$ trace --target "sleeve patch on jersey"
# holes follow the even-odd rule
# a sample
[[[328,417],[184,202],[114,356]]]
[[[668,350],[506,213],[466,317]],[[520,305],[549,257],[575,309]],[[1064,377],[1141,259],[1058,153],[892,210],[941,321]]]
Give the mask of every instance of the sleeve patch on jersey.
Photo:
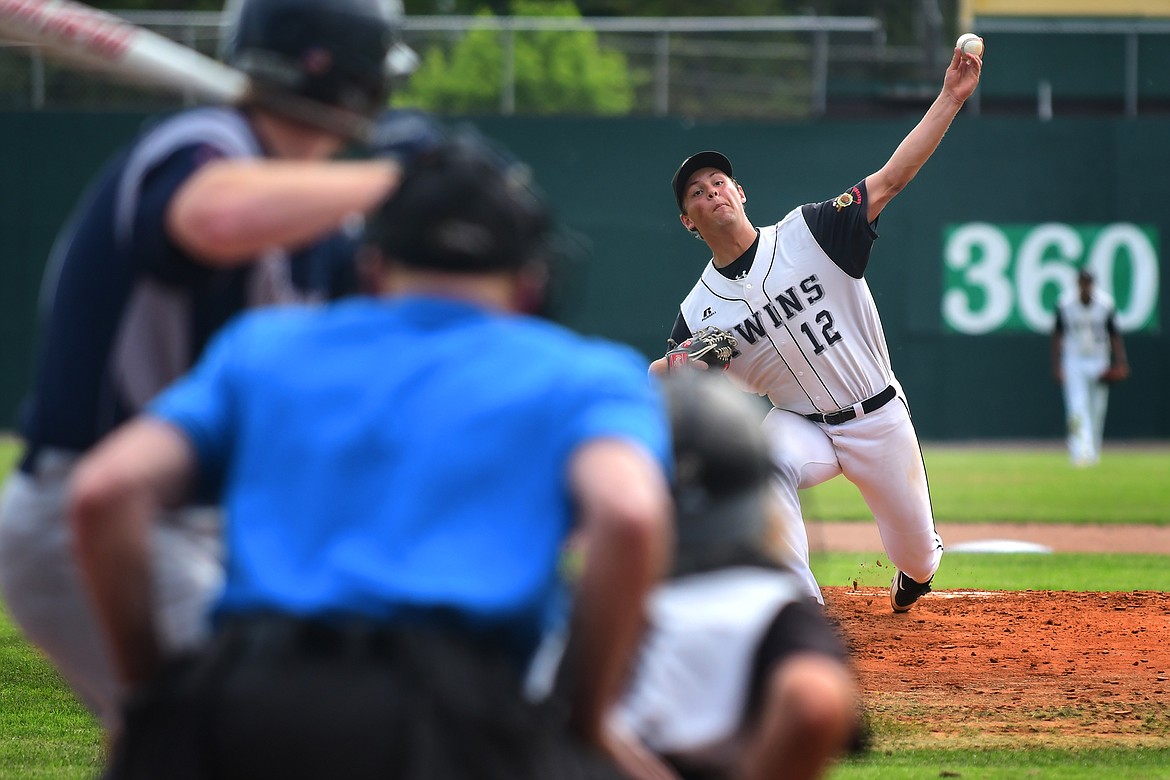
[[[833,204],[838,212],[854,204],[861,204],[862,200],[861,194],[859,188],[855,186],[849,191],[843,193],[833,200]]]

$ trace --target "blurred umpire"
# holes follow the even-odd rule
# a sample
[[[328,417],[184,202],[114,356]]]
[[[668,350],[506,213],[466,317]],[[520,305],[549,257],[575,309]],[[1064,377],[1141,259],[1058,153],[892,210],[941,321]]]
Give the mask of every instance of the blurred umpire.
[[[841,754],[858,745],[859,711],[855,678],[842,640],[822,610],[770,550],[777,548],[769,478],[771,467],[768,445],[749,400],[720,376],[689,370],[670,374],[665,383],[674,440],[677,546],[670,578],[656,589],[648,605],[649,629],[626,694],[612,719],[615,730],[659,755],[667,766],[657,777],[683,777],[689,780],[799,780],[822,777]]]
[[[398,43],[401,7],[390,0],[238,0],[229,4],[223,59],[249,74],[255,87],[245,105],[202,106],[155,119],[104,167],[61,230],[46,267],[36,372],[18,428],[26,446],[19,466],[5,483],[0,509],[0,586],[10,614],[31,642],[47,654],[68,684],[113,736],[117,732],[120,689],[78,579],[65,512],[65,487],[77,460],[104,435],[137,412],[194,363],[216,330],[237,312],[261,306],[320,301],[352,287],[358,234],[345,226],[382,201],[398,180],[400,166],[388,158],[334,160],[352,142],[351,131],[367,125],[384,110],[394,75],[410,62],[410,53]],[[157,526],[151,537],[154,580],[139,597],[157,605],[159,641],[170,649],[186,648],[206,640],[206,606],[222,581],[216,495],[209,488]],[[330,125],[309,124],[285,110],[290,98],[311,102]]]
[[[640,630],[641,600],[664,568],[669,547],[668,428],[662,403],[637,355],[626,347],[578,336],[547,320],[525,315],[548,253],[549,217],[514,165],[474,138],[459,136],[413,164],[396,193],[372,217],[369,234],[382,296],[343,301],[325,309],[273,309],[244,316],[224,329],[197,368],[78,465],[71,511],[84,571],[124,681],[139,691],[127,708],[126,728],[110,778],[404,778],[422,780],[546,780],[618,777],[605,755],[604,715],[617,695]],[[215,607],[216,632],[209,651],[163,666],[145,590],[145,541],[157,508],[183,499],[198,475],[225,476],[226,586]],[[562,622],[571,605],[576,683],[564,724],[524,698],[523,679],[542,635]],[[573,530],[580,530],[589,551],[571,599],[558,573],[561,548]]]

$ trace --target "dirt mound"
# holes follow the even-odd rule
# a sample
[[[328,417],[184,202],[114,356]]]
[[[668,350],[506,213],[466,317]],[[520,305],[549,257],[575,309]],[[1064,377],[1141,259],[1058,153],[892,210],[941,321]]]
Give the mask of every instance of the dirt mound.
[[[1058,747],[1102,747],[1106,744],[1165,746],[1170,722],[1170,594],[1155,592],[1095,593],[1037,591],[1015,592],[938,591],[923,598],[909,613],[893,614],[886,589],[827,587],[823,589],[828,614],[837,621],[851,648],[861,682],[865,709],[878,722],[888,723],[875,734],[874,747],[986,748],[1035,746]]]

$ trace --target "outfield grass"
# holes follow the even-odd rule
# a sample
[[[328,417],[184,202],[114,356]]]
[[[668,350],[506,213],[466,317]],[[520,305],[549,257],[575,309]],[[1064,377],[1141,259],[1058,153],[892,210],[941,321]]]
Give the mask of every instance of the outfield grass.
[[[985,448],[926,444],[923,448],[936,518],[948,522],[999,522],[1135,524],[1170,525],[1170,447],[1109,448],[1096,468],[1074,469],[1060,446]],[[806,518],[825,520],[868,520],[872,517],[854,485],[839,478],[802,492]]]
[[[102,734],[96,722],[67,689],[51,666],[22,639],[4,611],[0,608],[0,778],[7,780],[41,779],[72,780],[94,777],[99,769],[102,752]]]
[[[961,449],[927,445],[926,456],[937,515],[951,522],[1147,523],[1170,524],[1170,448],[1110,451],[1096,469],[1073,470],[1058,448]],[[74,780],[96,776],[102,753],[101,733],[93,719],[80,707],[48,664],[19,635],[0,608],[0,778],[7,780]],[[828,780],[903,780],[950,777],[1002,780],[1024,778],[1145,780],[1170,777],[1170,750],[1113,749],[1086,751],[876,751],[840,763]],[[1014,590],[1170,590],[1170,569],[1164,557],[1149,555],[1055,554],[981,554],[949,553],[935,583],[937,589]],[[821,553],[813,556],[813,570],[824,585],[887,586],[893,571],[881,554]],[[810,518],[829,520],[871,520],[853,485],[839,479],[804,494]],[[17,457],[16,443],[0,438],[0,474],[4,474]]]
[[[0,481],[15,464],[20,452],[19,441],[11,437],[0,433]]]
[[[967,780],[1014,780],[1027,779],[1092,780],[1166,780],[1170,771],[1170,749],[1160,750],[1139,749],[1121,750],[1106,749],[1073,751],[1047,750],[1012,751],[996,750],[964,751],[933,751],[909,750],[845,760],[829,773],[829,780],[926,780],[932,778],[963,778]]]

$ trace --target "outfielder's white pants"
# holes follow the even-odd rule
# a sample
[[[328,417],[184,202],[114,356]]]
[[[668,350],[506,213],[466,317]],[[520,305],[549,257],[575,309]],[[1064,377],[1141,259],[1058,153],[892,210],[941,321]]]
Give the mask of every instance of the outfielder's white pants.
[[[73,555],[72,536],[66,513],[68,479],[77,455],[43,452],[36,478],[14,469],[6,480],[0,502],[0,590],[10,615],[31,642],[46,653],[72,691],[108,729],[117,729],[124,692],[119,686],[104,639],[91,608]],[[196,646],[209,636],[208,611],[211,599],[218,594],[224,577],[218,510],[199,508],[169,513],[155,526],[154,543],[155,614],[163,650],[176,651]]]
[[[839,425],[816,423],[796,413],[773,408],[763,421],[777,471],[773,484],[781,521],[781,547],[809,593],[823,604],[820,588],[809,566],[809,543],[798,492],[842,474],[857,487],[876,521],[887,557],[896,568],[917,581],[924,582],[934,575],[941,562],[944,547],[935,527],[922,451],[902,394],[874,412]]]
[[[1098,462],[1101,452],[1109,390],[1108,385],[1098,379],[1108,367],[1108,357],[1082,358],[1067,355],[1062,361],[1064,380],[1062,387],[1066,414],[1069,459],[1076,465],[1091,465]]]

